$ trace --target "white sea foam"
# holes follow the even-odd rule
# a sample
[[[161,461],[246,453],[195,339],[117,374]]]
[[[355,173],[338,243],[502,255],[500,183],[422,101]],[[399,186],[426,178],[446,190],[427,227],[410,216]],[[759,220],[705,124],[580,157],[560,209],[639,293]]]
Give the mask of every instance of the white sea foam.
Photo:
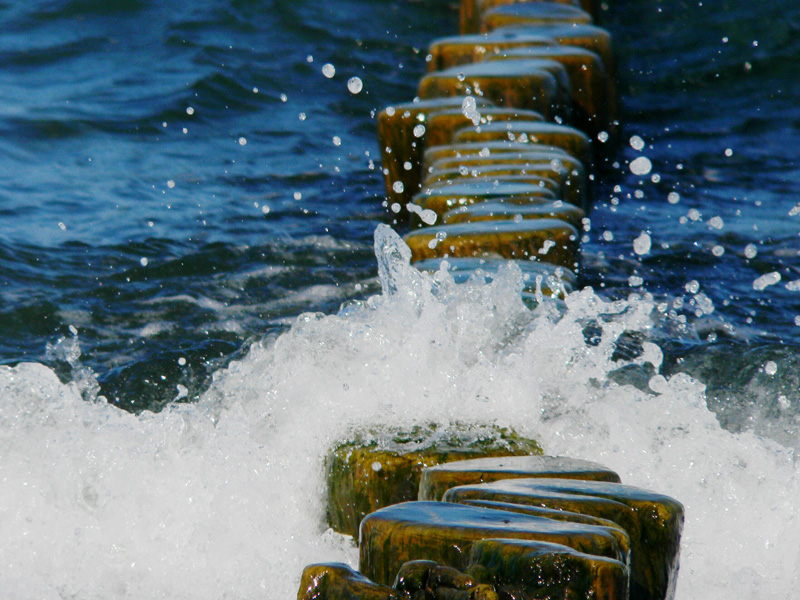
[[[324,532],[322,461],[328,448],[358,425],[458,421],[507,425],[541,440],[547,452],[599,461],[618,471],[625,482],[670,494],[685,504],[687,515],[677,598],[786,600],[800,583],[800,524],[795,511],[800,491],[793,451],[751,433],[733,434],[721,429],[705,404],[703,385],[685,376],[653,377],[648,392],[610,382],[608,374],[624,364],[612,361],[616,338],[625,330],[646,332],[652,326],[650,302],[641,298],[608,304],[588,289],[568,295],[564,314],[549,304],[532,313],[520,302],[521,274],[510,266],[489,284],[472,282],[456,286],[445,271],[429,277],[408,266],[408,249],[383,225],[375,234],[383,294],[332,316],[303,314],[287,334],[255,345],[244,359],[217,373],[211,389],[199,404],[175,405],[158,414],[131,415],[101,402],[85,402],[76,383],[64,385],[45,366],[28,364],[0,370],[0,590],[14,598],[293,598],[303,565],[320,560],[354,561],[356,553],[345,538]],[[638,361],[660,366],[661,351],[647,342]],[[588,345],[583,329],[593,321],[600,334]]]

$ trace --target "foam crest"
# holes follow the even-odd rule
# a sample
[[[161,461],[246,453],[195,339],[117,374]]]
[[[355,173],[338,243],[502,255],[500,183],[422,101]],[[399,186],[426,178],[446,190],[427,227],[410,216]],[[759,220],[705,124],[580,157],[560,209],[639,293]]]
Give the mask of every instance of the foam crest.
[[[510,265],[488,284],[473,281],[457,286],[445,269],[430,277],[409,266],[407,250],[391,229],[378,228],[376,247],[384,293],[333,315],[303,314],[287,333],[254,345],[244,359],[215,374],[213,385],[198,404],[171,405],[159,414],[130,415],[102,402],[85,402],[76,384],[62,384],[46,366],[0,367],[0,538],[0,587],[28,597],[293,598],[303,565],[320,560],[356,560],[348,539],[324,531],[323,459],[330,446],[359,427],[385,423],[401,426],[432,422],[496,423],[540,439],[548,452],[599,461],[620,472],[625,482],[669,494],[686,504],[687,518],[678,597],[785,599],[800,578],[800,524],[793,514],[799,488],[793,451],[750,433],[732,434],[722,429],[706,406],[703,385],[684,375],[652,376],[648,390],[615,383],[608,375],[623,367],[649,362],[656,373],[662,357],[656,345],[645,343],[639,357],[617,360],[614,345],[623,332],[647,333],[653,325],[652,304],[641,297],[609,304],[588,289],[567,296],[564,308],[549,300],[533,312],[521,302],[522,274]]]

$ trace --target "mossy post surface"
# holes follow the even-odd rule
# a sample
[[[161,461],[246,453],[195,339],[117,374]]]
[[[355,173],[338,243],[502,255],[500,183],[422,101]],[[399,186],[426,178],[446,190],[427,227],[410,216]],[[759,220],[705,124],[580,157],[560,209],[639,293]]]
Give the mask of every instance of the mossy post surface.
[[[584,25],[593,23],[593,18],[590,14],[578,7],[568,4],[561,4],[550,2],[518,2],[492,8],[486,11],[481,19],[480,32],[488,32],[503,27],[524,26],[559,23]]]
[[[475,203],[503,198],[520,203],[527,203],[531,201],[551,202],[556,199],[556,194],[546,186],[543,180],[534,181],[530,180],[522,181],[507,178],[499,179],[494,180],[486,179],[465,179],[453,181],[444,181],[427,187],[414,198],[414,203],[424,209],[431,210],[440,216],[448,211],[461,206],[467,206]]]
[[[559,543],[590,554],[626,561],[628,556],[618,546],[615,536],[606,527],[556,521],[517,513],[436,502],[410,502],[387,507],[367,516],[362,523],[360,533],[360,571],[376,583],[389,584],[394,580],[403,563],[413,560],[429,560],[464,571],[468,566],[472,543],[483,539],[492,538],[537,540]]]
[[[467,572],[479,582],[492,585],[503,597],[522,598],[567,598],[571,600],[628,600],[628,569],[622,562],[608,558],[582,553],[570,547],[546,542],[533,542],[521,540],[486,539],[473,543],[470,562]]]
[[[327,504],[328,524],[336,531],[357,537],[360,522],[367,514],[383,507],[417,498],[421,473],[424,468],[445,462],[480,457],[541,454],[541,449],[537,442],[520,436],[511,430],[493,427],[452,426],[448,429],[431,425],[405,430],[392,428],[355,434],[352,439],[338,444],[327,457]]]
[[[485,458],[454,462],[427,468],[423,471],[419,492],[419,500],[441,500],[448,489],[459,486],[492,482],[505,479],[540,478],[557,478],[602,481],[619,483],[620,479],[617,473],[597,463],[579,459],[539,455],[535,456],[492,458]]]
[[[578,262],[578,233],[575,227],[565,222],[554,219],[543,218],[518,221],[479,221],[423,228],[406,235],[403,239],[411,249],[412,262],[425,259],[447,257],[492,257],[497,256],[509,259],[536,260],[576,270]]]
[[[630,486],[606,482],[557,479],[511,479],[485,484],[456,487],[447,491],[443,499],[447,502],[460,502],[477,499],[498,501],[513,504],[544,506],[597,516],[616,522],[626,530],[631,540],[631,598],[637,600],[660,600],[673,597],[678,570],[680,537],[683,525],[683,507],[679,502],[667,496]]]
[[[548,121],[558,116],[566,118],[570,106],[564,104],[562,91],[559,86],[559,79],[551,72],[535,61],[520,61],[501,61],[470,64],[429,74],[421,79],[418,89],[419,97],[425,99],[477,95],[488,99],[498,106],[531,110],[542,114]]]
[[[451,143],[454,133],[458,129],[469,126],[476,126],[492,122],[513,121],[544,121],[544,116],[535,111],[515,108],[498,107],[476,108],[474,112],[465,111],[459,108],[439,111],[429,115],[426,127],[426,146],[441,145]]]
[[[403,595],[390,587],[374,583],[344,563],[329,563],[311,565],[307,566],[303,572],[296,600],[403,600]]]
[[[580,227],[585,214],[583,210],[561,200],[548,203],[522,204],[495,200],[497,201],[484,202],[451,210],[442,216],[442,224],[449,224],[497,220],[554,219],[566,222],[576,228]]]
[[[421,160],[425,146],[427,114],[449,108],[461,108],[464,98],[436,98],[423,101],[401,103],[384,109],[378,115],[378,134],[381,153],[386,193],[390,202],[397,202],[404,206],[419,191],[421,178]],[[476,108],[484,108],[490,106],[491,102],[484,98],[474,98]]]

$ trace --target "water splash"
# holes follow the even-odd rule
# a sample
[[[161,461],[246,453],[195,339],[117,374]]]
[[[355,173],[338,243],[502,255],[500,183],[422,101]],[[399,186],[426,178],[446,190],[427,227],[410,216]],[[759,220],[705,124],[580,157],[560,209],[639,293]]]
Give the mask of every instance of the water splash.
[[[76,384],[62,384],[51,370],[36,364],[0,368],[0,537],[0,585],[17,597],[285,598],[294,595],[303,565],[322,560],[355,561],[355,551],[347,538],[325,531],[323,503],[323,459],[330,446],[357,428],[384,423],[400,426],[455,422],[513,426],[519,433],[539,439],[547,452],[599,461],[618,471],[626,482],[673,495],[686,505],[687,515],[678,597],[786,599],[800,579],[800,522],[794,514],[800,489],[794,451],[747,431],[734,434],[723,429],[706,406],[704,385],[682,374],[660,376],[661,351],[647,340],[626,358],[619,358],[620,338],[636,334],[645,339],[654,326],[653,305],[645,296],[609,303],[589,289],[567,295],[563,308],[551,301],[532,311],[520,300],[521,273],[510,265],[488,283],[475,280],[457,286],[445,268],[429,277],[408,266],[408,249],[389,227],[377,228],[376,253],[384,292],[335,315],[302,314],[288,333],[256,343],[245,357],[216,373],[211,388],[197,404],[171,405],[160,413],[129,414],[102,402],[85,402]],[[633,368],[644,369],[650,378],[638,387],[617,383],[614,373]]]

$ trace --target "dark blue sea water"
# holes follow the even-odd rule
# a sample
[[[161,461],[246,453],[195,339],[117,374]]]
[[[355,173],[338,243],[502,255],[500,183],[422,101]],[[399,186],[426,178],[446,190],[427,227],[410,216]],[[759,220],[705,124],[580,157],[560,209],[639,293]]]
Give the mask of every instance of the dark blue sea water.
[[[377,223],[391,219],[382,204],[374,115],[383,106],[413,97],[429,40],[456,30],[455,12],[447,3],[224,1],[171,6],[153,1],[63,1],[3,3],[0,13],[0,245],[0,362],[9,364],[32,360],[54,365],[68,379],[69,368],[45,347],[78,331],[83,364],[94,371],[108,400],[130,409],[154,408],[173,398],[179,383],[196,395],[212,373],[253,340],[282,329],[300,312],[335,312],[342,303],[377,291],[371,237]],[[664,303],[667,363],[703,373],[713,390],[718,383],[732,393],[751,382],[743,372],[775,359],[794,388],[800,338],[800,172],[795,144],[800,114],[794,65],[800,53],[800,9],[791,1],[766,2],[757,9],[743,0],[709,3],[667,0],[643,4],[610,3],[601,22],[614,32],[623,100],[624,139],[638,136],[644,148],[624,147],[616,165],[602,172],[583,256],[583,282],[615,298],[646,289]],[[642,153],[654,166],[646,177],[633,176],[626,164]],[[651,252],[636,255],[632,242],[644,232],[651,237]],[[780,282],[754,290],[754,280],[777,272]],[[364,89],[353,95],[345,84],[356,75]],[[336,69],[331,79],[321,73],[328,62]]]

